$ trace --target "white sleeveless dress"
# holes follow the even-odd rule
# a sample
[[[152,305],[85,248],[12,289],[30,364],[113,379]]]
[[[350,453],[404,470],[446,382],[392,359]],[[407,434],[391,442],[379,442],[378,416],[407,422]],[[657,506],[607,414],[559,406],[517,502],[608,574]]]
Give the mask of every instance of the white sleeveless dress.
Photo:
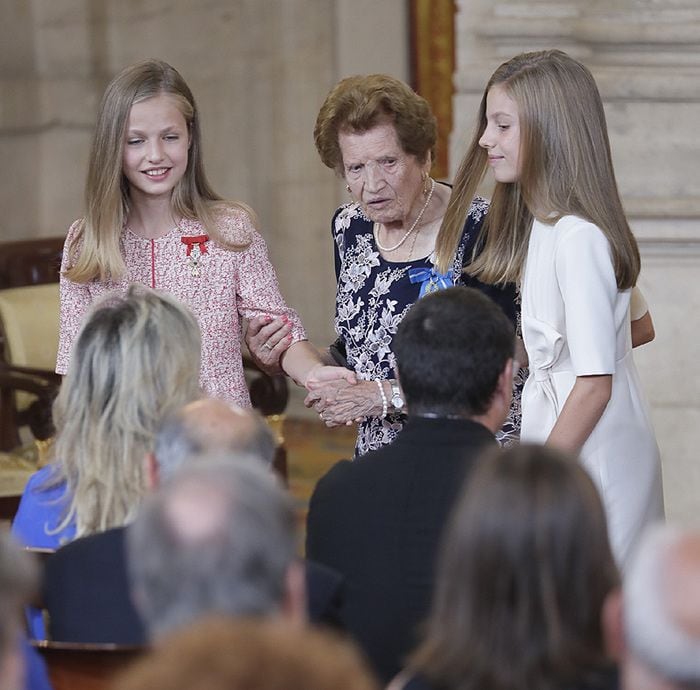
[[[624,566],[643,528],[649,523],[663,518],[663,502],[659,453],[647,406],[632,355],[630,320],[630,290],[618,291],[608,241],[598,226],[577,217],[567,215],[552,226],[534,220],[522,284],[522,334],[529,360],[530,374],[523,391],[521,441],[526,442],[545,442],[578,376],[612,374],[612,395],[604,413],[582,448],[580,459],[600,490],[607,515],[612,548],[619,564]]]

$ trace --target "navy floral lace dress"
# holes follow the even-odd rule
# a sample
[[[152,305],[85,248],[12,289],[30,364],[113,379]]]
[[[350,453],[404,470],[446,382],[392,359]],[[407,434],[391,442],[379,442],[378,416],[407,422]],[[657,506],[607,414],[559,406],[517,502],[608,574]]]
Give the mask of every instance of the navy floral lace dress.
[[[462,266],[470,257],[488,206],[487,200],[476,198],[471,206],[451,271],[443,275],[438,274],[433,264],[433,256],[406,262],[389,262],[381,256],[373,238],[373,222],[366,217],[358,204],[348,203],[337,209],[332,222],[337,283],[335,329],[344,347],[348,364],[362,380],[386,379],[395,378],[395,358],[391,347],[398,325],[414,302],[427,292],[455,285],[465,285],[478,288],[498,302],[515,324],[517,316],[516,295],[513,285],[503,288],[486,285],[462,273]],[[391,442],[403,426],[406,416],[390,414],[385,418],[367,417],[359,424],[356,455],[361,455]],[[503,443],[516,438],[520,425],[519,397],[514,403],[500,436]]]

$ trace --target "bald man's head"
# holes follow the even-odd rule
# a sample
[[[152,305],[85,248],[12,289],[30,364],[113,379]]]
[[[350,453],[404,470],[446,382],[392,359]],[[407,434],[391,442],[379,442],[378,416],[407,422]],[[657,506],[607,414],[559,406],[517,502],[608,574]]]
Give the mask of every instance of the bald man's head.
[[[201,399],[186,405],[165,420],[156,437],[154,452],[160,481],[167,481],[185,462],[195,460],[199,456],[216,452],[235,452],[256,457],[267,466],[272,466],[275,450],[275,438],[267,424],[260,414],[253,410],[230,405],[219,399]]]
[[[296,526],[293,500],[269,471],[260,464],[229,451],[202,454],[198,461],[187,465],[144,500],[140,513],[127,530],[127,558],[134,598],[151,638],[160,637],[208,613],[248,616],[283,615],[288,594],[297,602],[289,613],[296,622],[304,618],[303,583],[295,594],[288,590],[296,552]]]

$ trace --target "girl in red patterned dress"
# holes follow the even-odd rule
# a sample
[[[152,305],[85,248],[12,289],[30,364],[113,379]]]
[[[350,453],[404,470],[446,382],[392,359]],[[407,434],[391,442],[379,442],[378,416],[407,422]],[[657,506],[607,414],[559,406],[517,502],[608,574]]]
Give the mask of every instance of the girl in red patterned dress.
[[[285,305],[253,211],[242,203],[224,201],[211,188],[204,173],[199,115],[192,93],[178,71],[162,61],[148,60],[126,68],[111,81],[103,95],[90,157],[86,189],[86,215],[71,226],[66,240],[61,273],[61,321],[57,373],[67,372],[72,345],[86,312],[97,296],[114,289],[123,293],[132,282],[169,292],[188,306],[196,314],[202,333],[202,385],[207,394],[250,407],[241,356],[241,319],[280,317],[291,326],[287,339],[289,346],[281,365],[302,386],[312,379],[352,377],[351,373],[336,367],[324,367],[315,349],[309,344],[297,313]]]

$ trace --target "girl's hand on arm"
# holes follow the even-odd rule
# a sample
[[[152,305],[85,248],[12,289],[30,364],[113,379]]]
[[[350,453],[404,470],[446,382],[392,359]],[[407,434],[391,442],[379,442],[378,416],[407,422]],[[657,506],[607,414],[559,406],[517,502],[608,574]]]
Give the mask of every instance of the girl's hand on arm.
[[[655,332],[648,305],[640,288],[636,286],[631,290],[630,305],[631,331],[632,348],[634,348],[652,341],[655,336]]]
[[[355,384],[357,380],[355,372],[349,369],[333,364],[328,364],[321,362],[313,367],[309,373],[303,385],[310,391],[323,386],[328,382],[343,381],[349,384]]]
[[[524,343],[521,337],[516,336],[515,343],[515,352],[514,359],[517,364],[519,368],[527,368],[529,363],[527,352],[525,348]]]
[[[612,390],[612,375],[598,375],[594,376],[577,376],[575,383],[547,440],[547,444],[575,454],[579,452],[600,419],[610,399]]]
[[[257,316],[249,320],[245,335],[245,343],[256,365],[267,374],[272,375],[283,373],[280,363],[281,355],[289,348],[292,338],[291,332],[292,326],[286,316],[276,317],[266,316]]]
[[[655,337],[655,331],[652,319],[648,310],[642,317],[631,322],[631,333],[632,347],[634,348],[645,344],[652,341]]]

